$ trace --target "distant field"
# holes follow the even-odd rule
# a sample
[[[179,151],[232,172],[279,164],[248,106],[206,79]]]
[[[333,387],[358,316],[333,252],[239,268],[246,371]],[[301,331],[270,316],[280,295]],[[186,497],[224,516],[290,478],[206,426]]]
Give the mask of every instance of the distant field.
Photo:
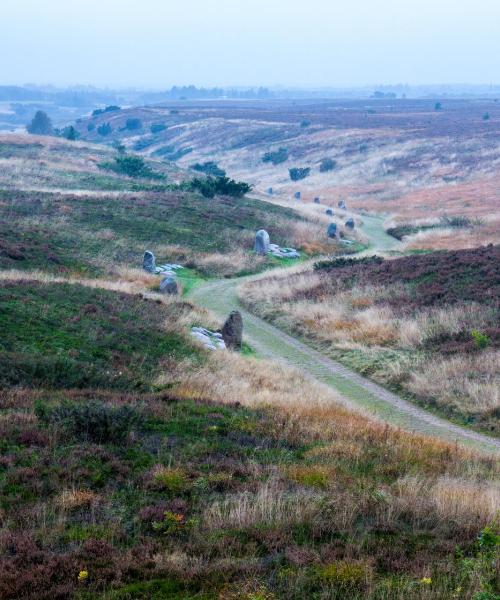
[[[467,423],[499,433],[498,375],[500,332],[498,327],[500,312],[500,246],[491,246],[478,249],[411,256],[381,262],[377,260],[343,265],[335,261],[320,263],[320,269],[299,274],[270,277],[247,284],[242,288],[241,297],[255,312],[319,345],[323,350],[369,376]]]
[[[196,102],[176,103],[171,106],[124,110],[81,121],[78,126],[82,136],[94,141],[122,140],[144,154],[170,157],[186,168],[199,161],[214,160],[232,176],[254,184],[258,192],[264,193],[271,186],[278,201],[291,197],[295,191],[301,191],[303,202],[311,202],[315,196],[320,196],[324,205],[335,205],[342,196],[351,208],[382,213],[400,222],[412,222],[446,215],[450,217],[467,216],[483,219],[475,227],[446,238],[449,246],[460,248],[498,241],[500,193],[500,104],[492,100],[447,100],[441,102],[441,109],[437,111],[433,100],[345,100],[318,102]],[[310,176],[295,183],[290,180],[288,170],[293,167],[310,167]],[[285,161],[275,164],[262,160],[266,152],[286,149]],[[416,240],[416,247],[444,247],[435,234]],[[114,131],[105,138],[99,135],[96,128],[108,121]],[[126,121],[131,118],[139,118],[142,128],[132,131],[127,130]],[[331,169],[323,171],[319,168],[325,159],[331,159]],[[165,128],[153,134],[150,129],[156,123]]]

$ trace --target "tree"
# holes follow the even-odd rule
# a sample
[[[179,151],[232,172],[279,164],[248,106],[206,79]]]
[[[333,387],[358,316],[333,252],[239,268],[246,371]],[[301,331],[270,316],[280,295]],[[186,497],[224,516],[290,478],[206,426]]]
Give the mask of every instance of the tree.
[[[287,148],[282,147],[275,151],[270,151],[265,153],[262,158],[262,162],[266,163],[270,162],[274,165],[279,164],[288,160],[288,153]]]
[[[74,141],[79,137],[79,133],[78,132],[74,127],[73,125],[70,126],[65,128],[62,133],[62,136],[69,140]]]
[[[52,123],[50,119],[47,114],[43,111],[37,111],[34,117],[29,125],[27,125],[27,131],[32,134],[37,135],[52,135],[53,131]]]
[[[226,172],[222,169],[213,161],[209,161],[201,164],[199,163],[192,165],[191,169],[216,177],[226,177]]]
[[[436,111],[440,111],[442,109],[442,105],[441,102],[436,102],[435,105],[435,109]]]
[[[112,128],[110,124],[108,123],[102,123],[97,129],[98,134],[104,137],[108,135],[112,132]]]

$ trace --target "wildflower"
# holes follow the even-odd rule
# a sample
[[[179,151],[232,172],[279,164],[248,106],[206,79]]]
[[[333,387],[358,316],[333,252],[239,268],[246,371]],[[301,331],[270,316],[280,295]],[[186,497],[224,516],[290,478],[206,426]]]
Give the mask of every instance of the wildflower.
[[[87,570],[81,570],[78,575],[78,581],[81,582],[85,582],[88,578],[89,574]]]
[[[177,522],[183,522],[184,518],[185,517],[181,514],[172,514],[172,520],[176,521]]]
[[[423,584],[426,585],[430,585],[432,583],[432,579],[429,577],[424,577],[419,581]]]

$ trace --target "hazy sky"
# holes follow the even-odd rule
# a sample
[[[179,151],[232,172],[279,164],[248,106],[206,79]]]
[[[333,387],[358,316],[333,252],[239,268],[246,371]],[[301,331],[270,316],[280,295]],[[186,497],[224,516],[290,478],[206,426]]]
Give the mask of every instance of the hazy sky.
[[[0,0],[0,83],[94,84],[101,86],[140,86],[163,88],[176,84],[217,85],[255,85],[338,86],[389,83],[500,83],[500,0]]]

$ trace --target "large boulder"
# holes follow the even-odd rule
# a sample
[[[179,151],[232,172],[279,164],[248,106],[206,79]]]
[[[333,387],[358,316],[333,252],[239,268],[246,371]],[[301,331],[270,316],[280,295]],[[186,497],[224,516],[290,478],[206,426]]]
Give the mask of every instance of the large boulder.
[[[354,229],[355,225],[354,219],[352,218],[346,219],[345,226],[351,229]]]
[[[223,326],[222,331],[221,329],[222,338],[227,348],[235,350],[241,350],[242,345],[243,325],[242,317],[240,311],[232,311]]]
[[[264,230],[260,230],[256,233],[254,247],[254,251],[259,255],[264,256],[268,254],[269,250],[270,238],[268,233]]]
[[[173,277],[169,276],[161,280],[160,286],[160,292],[165,294],[176,295],[178,294],[178,285],[176,279]]]
[[[154,274],[156,271],[156,266],[155,257],[153,253],[149,251],[144,252],[143,263],[143,269],[148,272]]]
[[[337,236],[337,227],[336,223],[330,223],[328,226],[327,230],[327,234],[329,238],[336,238]]]

